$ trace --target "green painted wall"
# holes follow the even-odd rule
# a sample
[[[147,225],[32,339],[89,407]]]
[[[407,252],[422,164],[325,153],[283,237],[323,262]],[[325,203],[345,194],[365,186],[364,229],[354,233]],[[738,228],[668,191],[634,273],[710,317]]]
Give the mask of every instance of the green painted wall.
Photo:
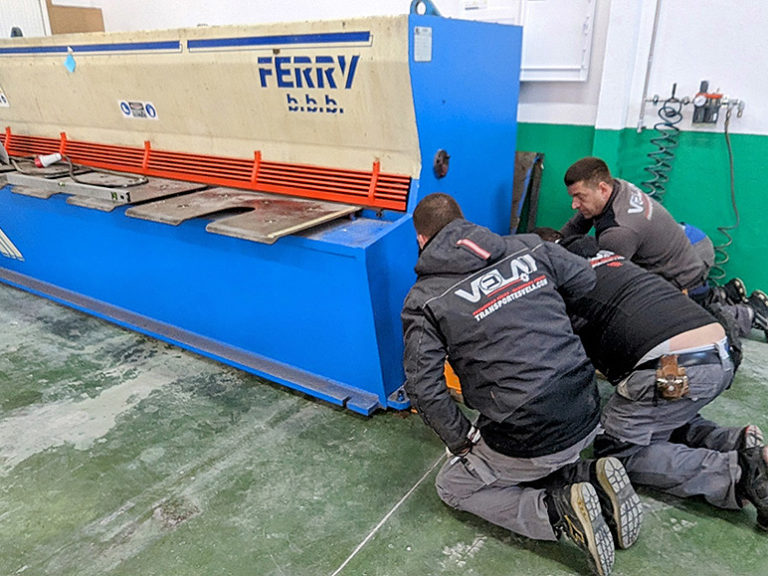
[[[618,131],[598,130],[590,126],[535,124],[520,123],[518,131],[518,150],[543,152],[545,156],[538,221],[539,225],[558,227],[571,216],[570,202],[562,182],[562,176],[570,164],[583,156],[594,155],[604,158],[616,176],[641,184],[649,176],[643,169],[652,163],[646,154],[655,149],[650,142],[655,133],[651,129],[638,134],[633,128]],[[735,225],[736,219],[731,204],[729,162],[724,132],[705,132],[681,131],[672,166],[663,203],[678,220],[688,222],[702,228],[718,246],[728,240],[717,227]],[[768,178],[768,136],[730,135],[734,158],[736,204],[740,214],[739,227],[732,232],[733,242],[727,249],[729,260],[724,266],[727,277],[740,276],[750,290],[758,288],[768,291],[768,268],[765,264],[768,253],[768,195],[764,191]]]
[[[563,184],[563,175],[570,165],[581,157],[591,155],[595,131],[594,127],[565,125],[518,123],[517,149],[521,151],[532,151],[545,153],[541,187],[537,223],[542,226],[560,227],[572,214],[569,198]]]

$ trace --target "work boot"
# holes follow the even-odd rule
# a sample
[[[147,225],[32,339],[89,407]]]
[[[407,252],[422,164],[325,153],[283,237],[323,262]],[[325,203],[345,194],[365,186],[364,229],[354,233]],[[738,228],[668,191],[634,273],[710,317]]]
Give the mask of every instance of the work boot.
[[[604,518],[613,535],[614,542],[618,548],[627,549],[637,540],[643,517],[642,505],[621,462],[617,458],[611,457],[597,459],[594,467],[594,471],[590,473],[591,479],[599,499]]]
[[[737,277],[730,280],[721,287],[722,293],[724,294],[726,302],[729,304],[744,304],[748,302],[747,297],[745,284],[743,282],[740,278]]]
[[[757,524],[760,529],[768,531],[768,446],[756,446],[751,448],[739,449],[738,454],[738,461],[741,471],[741,477],[736,487],[737,496],[742,503],[745,499],[752,503],[757,509]]]
[[[764,446],[765,445],[764,436],[760,428],[755,425],[751,424],[744,427],[742,430],[738,445],[736,450],[741,451],[752,448]]]
[[[768,296],[762,290],[754,290],[748,299],[748,303],[754,314],[752,323],[753,327],[760,329],[766,334],[766,338],[768,338]]]
[[[554,490],[549,493],[557,514],[557,520],[552,524],[558,539],[564,534],[587,554],[591,567],[597,576],[607,576],[611,573],[614,561],[614,544],[611,533],[602,516],[600,504],[594,488],[591,484],[584,482],[565,486]]]

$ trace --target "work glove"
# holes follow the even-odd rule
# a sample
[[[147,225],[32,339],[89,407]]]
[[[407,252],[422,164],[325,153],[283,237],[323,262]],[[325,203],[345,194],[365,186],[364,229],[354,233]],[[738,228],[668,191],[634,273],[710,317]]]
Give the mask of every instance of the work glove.
[[[452,462],[463,459],[471,450],[474,445],[481,439],[481,434],[479,429],[474,426],[471,426],[464,443],[458,450],[452,451],[446,447],[446,452],[448,456],[454,456]]]

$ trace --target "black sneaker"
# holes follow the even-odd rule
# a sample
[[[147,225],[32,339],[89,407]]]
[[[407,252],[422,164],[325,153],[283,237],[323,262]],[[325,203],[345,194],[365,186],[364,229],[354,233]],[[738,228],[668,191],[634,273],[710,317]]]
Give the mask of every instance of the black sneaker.
[[[762,290],[754,290],[748,299],[748,304],[753,312],[753,317],[752,326],[763,331],[768,340],[768,296]]]
[[[743,427],[737,448],[738,451],[742,451],[751,448],[760,447],[765,445],[764,436],[761,430],[758,426],[751,424]]]
[[[593,483],[600,502],[604,518],[612,533],[616,546],[623,549],[629,548],[637,539],[643,518],[642,505],[621,462],[613,456],[597,459],[595,466],[595,479]]]
[[[740,500],[746,500],[752,503],[757,509],[757,524],[760,529],[768,531],[768,446],[756,446],[738,450],[738,462],[741,469],[741,477],[737,485],[737,495]]]
[[[753,327],[763,330],[768,329],[768,296],[760,290],[754,290],[748,299],[748,303],[754,312]]]
[[[727,303],[732,304],[743,304],[748,302],[745,284],[743,282],[740,278],[733,278],[721,287],[722,292],[724,295]]]
[[[591,484],[583,482],[569,485],[551,492],[552,501],[555,506],[559,519],[554,527],[556,533],[559,537],[564,534],[588,555],[591,567],[597,576],[607,576],[611,573],[614,561],[614,545],[611,533],[602,516],[600,503],[594,488]]]

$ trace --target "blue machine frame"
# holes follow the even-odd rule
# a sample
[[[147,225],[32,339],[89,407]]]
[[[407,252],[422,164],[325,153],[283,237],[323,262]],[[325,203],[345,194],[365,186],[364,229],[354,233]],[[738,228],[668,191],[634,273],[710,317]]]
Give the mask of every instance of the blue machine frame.
[[[458,200],[468,218],[502,234],[508,231],[513,181],[521,33],[518,27],[414,15],[409,15],[409,63],[422,166],[419,178],[412,180],[406,212],[364,210],[359,217],[334,222],[308,232],[282,238],[271,246],[205,232],[205,220],[187,221],[176,227],[125,217],[126,206],[107,212],[73,206],[60,194],[44,200],[13,193],[10,186],[0,189],[0,248],[0,280],[7,283],[210,357],[368,416],[378,408],[406,409],[408,401],[403,392],[401,305],[414,278],[413,268],[418,254],[410,216],[419,200],[434,191],[448,192]],[[445,178],[436,178],[431,163],[440,148],[450,154],[450,167]],[[431,34],[429,59],[422,53],[414,54],[415,34]]]

